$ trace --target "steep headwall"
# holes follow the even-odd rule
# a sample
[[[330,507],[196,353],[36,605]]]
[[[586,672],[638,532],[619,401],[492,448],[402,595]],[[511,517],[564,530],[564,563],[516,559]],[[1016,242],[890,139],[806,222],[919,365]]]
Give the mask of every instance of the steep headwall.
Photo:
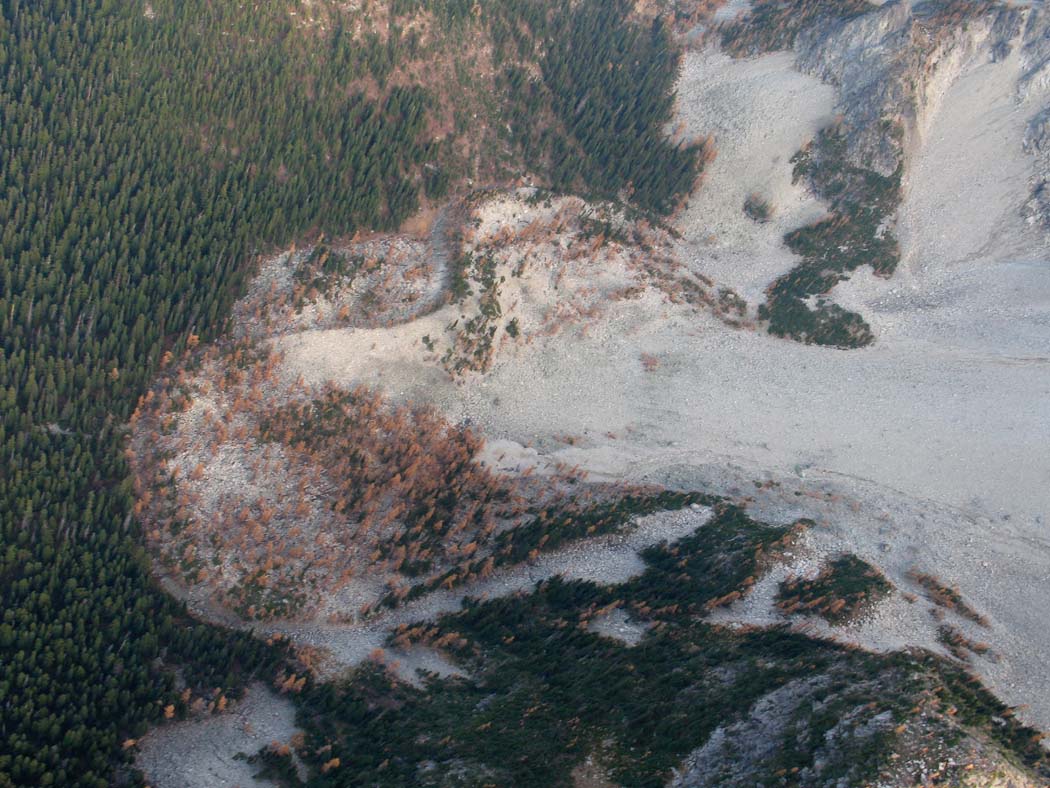
[[[841,91],[839,108],[846,133],[848,158],[855,164],[887,176],[906,163],[922,144],[948,90],[966,67],[983,62],[999,62],[1016,55],[1020,58],[1021,75],[1016,84],[1017,103],[1045,101],[1050,88],[1050,17],[1042,7],[945,1],[927,2],[897,0],[863,15],[804,29],[794,42],[798,68],[835,85]],[[1025,151],[1037,158],[1030,199],[1021,210],[1025,217],[1050,229],[1050,117],[1045,110],[1033,119],[1024,143]]]

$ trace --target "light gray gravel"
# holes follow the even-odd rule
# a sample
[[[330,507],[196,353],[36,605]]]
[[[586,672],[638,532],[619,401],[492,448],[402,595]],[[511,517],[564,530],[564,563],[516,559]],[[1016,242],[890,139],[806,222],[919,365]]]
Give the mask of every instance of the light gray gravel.
[[[146,775],[149,784],[156,788],[249,788],[253,786],[273,786],[273,782],[253,778],[258,768],[235,756],[239,754],[252,755],[273,742],[287,744],[296,731],[294,706],[288,698],[280,696],[261,683],[250,686],[243,701],[230,705],[228,712],[195,718],[162,726],[152,731],[139,742],[135,764]]]

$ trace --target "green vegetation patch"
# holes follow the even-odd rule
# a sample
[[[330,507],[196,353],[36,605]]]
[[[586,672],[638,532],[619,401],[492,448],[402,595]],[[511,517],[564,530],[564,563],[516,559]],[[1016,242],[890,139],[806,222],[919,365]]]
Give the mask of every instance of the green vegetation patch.
[[[125,536],[84,533],[77,541],[53,540],[45,533],[37,534],[35,546],[27,531],[22,539],[12,539],[0,553],[0,652],[4,674],[0,675],[0,730],[4,731],[0,763],[0,785],[108,785],[117,752],[126,738],[136,738],[165,718],[181,718],[198,699],[237,698],[254,677],[269,682],[286,656],[285,648],[265,643],[246,633],[222,631],[190,619],[183,606],[152,589],[138,550]],[[177,686],[177,674],[189,682],[184,691]]]
[[[682,612],[701,613],[714,606],[729,603],[742,596],[780,551],[794,541],[799,530],[774,528],[753,520],[740,507],[721,504],[712,519],[694,534],[669,545],[662,544],[648,548],[641,554],[650,569],[626,585],[631,607],[644,616],[675,616]]]
[[[306,740],[297,753],[312,769],[310,785],[460,785],[571,786],[573,768],[592,756],[615,785],[658,786],[721,726],[740,738],[759,726],[764,741],[752,756],[744,746],[722,785],[867,784],[894,767],[893,753],[921,729],[922,735],[949,742],[971,727],[1034,768],[1047,769],[1046,755],[1004,707],[961,670],[928,655],[875,655],[779,629],[737,631],[705,624],[694,612],[737,589],[788,532],[755,523],[734,507],[722,507],[713,521],[686,539],[647,551],[648,569],[637,579],[613,586],[555,579],[540,583],[533,592],[484,602],[469,600],[464,610],[434,622],[402,626],[392,637],[394,647],[413,645],[439,649],[470,673],[467,678],[429,677],[422,689],[398,682],[378,664],[367,664],[341,683],[310,686],[298,699]],[[649,626],[646,635],[634,646],[592,632],[589,622],[618,606]]]
[[[744,213],[753,220],[759,223],[766,223],[771,219],[773,212],[773,208],[770,202],[757,193],[751,193],[745,200],[743,207]]]
[[[776,605],[785,614],[804,613],[815,613],[833,624],[840,624],[853,619],[870,609],[873,605],[892,591],[892,585],[879,570],[853,555],[844,555],[831,561],[812,579],[797,577],[786,580],[780,584]]]
[[[509,58],[502,71],[502,83],[512,107],[511,137],[520,147],[531,170],[547,174],[552,188],[615,199],[624,198],[645,209],[666,215],[691,191],[702,165],[702,143],[677,143],[667,139],[664,129],[673,116],[674,90],[682,52],[659,17],[647,28],[631,21],[632,4],[624,0],[584,0],[574,5],[562,4],[541,19],[528,17],[536,43],[543,54],[539,79]],[[519,34],[508,31],[505,35],[520,41]],[[519,42],[518,51],[527,51],[527,45]]]
[[[337,283],[351,284],[354,276],[365,262],[364,257],[359,255],[349,256],[322,243],[315,246],[307,258],[299,265],[294,274],[294,281],[305,288],[307,293],[325,294]],[[301,308],[302,304],[296,304]]]
[[[531,512],[521,524],[503,531],[496,537],[491,553],[463,563],[411,588],[405,599],[413,599],[439,587],[452,587],[472,578],[485,577],[496,567],[509,566],[537,559],[541,553],[554,550],[576,540],[619,532],[625,529],[634,517],[643,516],[657,512],[678,510],[694,504],[714,504],[719,500],[713,496],[697,493],[663,492],[613,495],[611,500],[592,504],[573,497],[551,502],[547,507]],[[383,604],[394,605],[399,601],[395,594],[383,598]]]
[[[871,329],[860,315],[849,312],[826,298],[831,290],[857,268],[868,264],[878,276],[889,277],[894,271],[900,258],[899,245],[889,225],[900,199],[901,167],[890,177],[854,165],[848,160],[843,129],[835,127],[823,130],[816,139],[793,157],[795,181],[805,178],[817,194],[830,202],[829,216],[819,221],[785,235],[785,244],[803,259],[799,265],[773,282],[767,290],[767,300],[759,309],[759,317],[768,321],[769,333],[807,343],[844,348],[862,347],[875,341]]]
[[[699,504],[711,505],[718,501],[715,497],[698,493],[665,492],[645,494],[631,494],[617,497],[612,501],[583,508],[553,509],[540,512],[530,523],[502,533],[497,541],[498,563],[518,563],[539,549],[552,550],[571,541],[590,536],[614,532],[626,526],[632,518],[664,511],[672,511]]]
[[[750,10],[743,18],[723,25],[721,29],[722,48],[734,57],[749,57],[768,52],[793,48],[796,37],[802,30],[819,24],[837,20],[854,18],[872,10],[874,6],[867,0],[754,0]]]

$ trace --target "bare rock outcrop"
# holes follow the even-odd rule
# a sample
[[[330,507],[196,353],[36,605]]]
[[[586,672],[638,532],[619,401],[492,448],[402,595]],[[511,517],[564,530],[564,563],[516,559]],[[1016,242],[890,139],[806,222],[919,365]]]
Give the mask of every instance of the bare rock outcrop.
[[[918,692],[918,704],[908,713],[889,711],[867,701],[873,697],[901,692],[904,686],[900,674],[887,669],[860,683],[843,682],[834,672],[791,680],[761,697],[741,720],[715,729],[704,745],[690,753],[669,782],[670,788],[714,788],[718,786],[769,786],[790,784],[826,788],[854,785],[905,788],[941,784],[965,788],[1036,788],[1043,785],[1041,778],[1016,763],[993,736],[960,720],[956,708],[946,708]],[[831,714],[837,721],[829,728],[822,730],[819,721]],[[812,759],[796,759],[791,756],[805,749],[812,750]]]
[[[1028,22],[1039,16],[1030,10],[1001,6],[965,17],[951,2],[915,3],[897,0],[864,15],[804,30],[796,40],[795,49],[799,68],[837,86],[840,92],[840,112],[847,128],[848,154],[854,164],[888,176],[897,170],[913,145],[919,144],[948,87],[975,56],[996,60],[1007,56],[1026,27],[1031,36],[1039,27]]]
[[[1016,53],[1021,59],[1022,73],[1016,85],[1018,102],[1043,101],[1050,90],[1050,17],[1042,6],[1018,7],[1003,4],[957,3],[940,0],[926,2],[894,1],[863,15],[806,28],[794,41],[798,68],[835,85],[840,91],[839,109],[846,132],[847,156],[856,165],[888,176],[906,163],[912,151],[921,144],[948,88],[970,63],[1003,61]],[[1026,151],[1037,158],[1030,199],[1020,209],[1028,221],[1050,227],[1050,108],[1034,117],[1024,143]]]
[[[1031,223],[1036,223],[1050,229],[1050,106],[1033,118],[1028,127],[1024,140],[1025,151],[1037,159],[1037,175],[1033,183],[1030,197],[1023,207],[1023,215]]]

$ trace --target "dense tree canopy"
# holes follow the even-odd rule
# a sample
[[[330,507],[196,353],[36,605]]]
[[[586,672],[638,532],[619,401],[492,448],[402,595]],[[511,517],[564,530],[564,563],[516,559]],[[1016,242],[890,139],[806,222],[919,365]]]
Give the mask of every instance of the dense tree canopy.
[[[573,12],[566,1],[499,0],[481,22],[472,17],[473,2],[392,0],[388,31],[355,34],[335,16],[317,29],[304,29],[281,3],[249,4],[200,0],[0,0],[0,609],[0,784],[106,785],[122,742],[185,701],[172,690],[171,666],[190,661],[198,685],[234,691],[254,672],[270,670],[278,655],[257,641],[197,625],[152,584],[138,547],[125,466],[123,425],[169,349],[178,354],[190,338],[218,333],[257,252],[321,229],[340,234],[398,226],[426,196],[438,197],[471,171],[440,128],[439,93],[408,77],[399,66],[425,58],[435,45],[395,24],[400,15],[425,14],[452,39],[483,28],[508,79],[494,109],[510,119],[504,141],[535,169],[550,161],[554,185],[608,193],[632,189],[642,207],[665,211],[690,187],[698,166],[696,151],[662,142],[678,57],[659,23],[648,30],[626,22],[625,3],[586,1]],[[527,78],[516,70],[542,51],[541,77]],[[531,110],[543,112],[542,139],[525,134]],[[471,116],[455,112],[456,133],[468,133]]]

